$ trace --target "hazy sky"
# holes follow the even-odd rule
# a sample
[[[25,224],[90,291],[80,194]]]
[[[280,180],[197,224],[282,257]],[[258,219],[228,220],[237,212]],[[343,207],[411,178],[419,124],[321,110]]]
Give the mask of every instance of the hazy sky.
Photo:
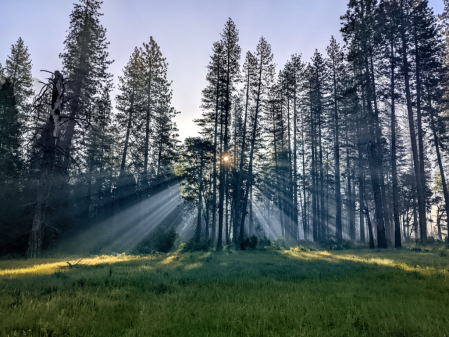
[[[135,46],[139,46],[153,35],[168,63],[168,78],[173,81],[173,106],[182,113],[176,117],[181,139],[196,134],[196,127],[192,120],[201,116],[201,91],[205,86],[206,70],[213,42],[219,40],[226,21],[231,16],[239,30],[240,42],[242,49],[242,63],[247,50],[254,51],[261,36],[264,36],[271,45],[275,61],[280,69],[294,52],[303,55],[304,60],[309,60],[316,48],[323,54],[332,34],[341,42],[339,31],[341,15],[345,13],[348,0],[201,0],[105,0],[102,9],[101,23],[107,30],[110,58],[115,60],[109,71],[114,74],[114,83],[117,87],[117,76],[121,74]],[[0,23],[0,62],[3,66],[12,44],[21,36],[29,50],[33,63],[33,76],[42,80],[45,76],[39,70],[48,70],[52,71],[62,68],[58,55],[63,49],[63,44],[69,25],[69,15],[73,7],[73,0],[0,0],[0,6],[2,13]],[[436,13],[441,13],[443,9],[443,0],[429,0]],[[113,98],[119,92],[115,88]]]

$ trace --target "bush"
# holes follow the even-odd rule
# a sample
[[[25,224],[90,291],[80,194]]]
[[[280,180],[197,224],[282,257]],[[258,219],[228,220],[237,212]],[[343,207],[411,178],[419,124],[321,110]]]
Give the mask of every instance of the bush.
[[[149,254],[153,251],[157,251],[166,253],[173,249],[178,244],[179,240],[179,234],[172,228],[169,229],[161,228],[152,233],[145,239],[134,249],[133,253],[138,254]]]
[[[273,248],[276,250],[286,249],[288,248],[284,238],[282,237],[279,238],[273,241]]]
[[[259,241],[259,246],[266,247],[271,246],[271,241],[265,237]]]
[[[251,249],[255,249],[258,244],[258,238],[254,235],[250,237],[249,242],[250,240],[249,247]]]
[[[242,243],[241,241],[240,246],[241,250],[251,249],[252,250],[256,248],[258,244],[258,238],[254,235],[249,238],[246,238]]]
[[[193,238],[192,237],[185,245],[183,251],[187,252],[200,251],[208,251],[210,247],[209,242],[203,240],[198,242]]]

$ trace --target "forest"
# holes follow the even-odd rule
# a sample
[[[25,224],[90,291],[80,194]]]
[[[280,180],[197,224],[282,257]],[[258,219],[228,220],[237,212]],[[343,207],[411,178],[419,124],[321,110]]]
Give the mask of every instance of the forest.
[[[350,1],[345,15],[341,17],[342,46],[332,36],[325,51],[317,51],[309,61],[296,54],[282,67],[276,65],[269,41],[261,37],[255,51],[242,52],[236,23],[229,19],[212,47],[207,72],[207,85],[202,92],[201,118],[195,119],[200,134],[180,141],[174,117],[179,113],[172,105],[173,92],[167,74],[168,63],[154,38],[135,48],[116,84],[108,70],[111,63],[106,30],[101,23],[101,1],[83,0],[73,7],[63,52],[59,55],[63,65],[61,71],[46,70],[47,80],[35,85],[31,74],[32,60],[24,41],[19,37],[0,71],[1,177],[2,195],[0,229],[0,255],[13,254],[37,258],[46,250],[53,249],[94,228],[98,242],[89,244],[88,250],[99,250],[133,230],[134,243],[125,247],[129,252],[147,237],[172,229],[181,233],[184,239],[219,249],[233,245],[243,248],[252,240],[272,240],[326,242],[340,245],[345,241],[368,243],[370,248],[400,247],[404,242],[444,241],[448,236],[449,196],[445,173],[448,169],[447,59],[449,23],[447,1],[444,14],[435,16],[426,1]],[[154,222],[148,208],[163,195],[167,203]],[[141,212],[135,221],[123,219],[123,212],[135,206]],[[111,92],[115,84],[119,90],[114,107]],[[111,224],[119,216],[121,225]]]
[[[242,51],[238,25],[229,17],[210,48],[204,89],[196,93],[201,99],[191,136],[181,139],[177,116],[183,113],[175,108],[173,84],[158,32],[148,32],[148,39],[129,51],[129,60],[119,75],[111,72],[114,55],[109,54],[108,30],[103,24],[102,0],[76,0],[68,19],[69,25],[60,55],[62,69],[39,69],[39,79],[25,40],[18,36],[8,55],[0,59],[0,318],[0,336],[355,336],[448,336],[449,264],[449,98],[449,0],[443,0],[445,10],[437,16],[426,0],[348,0],[345,14],[340,17],[341,29],[329,38],[328,46],[306,59],[293,43],[289,61],[280,65],[275,62],[276,52],[265,37],[255,36],[256,50]]]

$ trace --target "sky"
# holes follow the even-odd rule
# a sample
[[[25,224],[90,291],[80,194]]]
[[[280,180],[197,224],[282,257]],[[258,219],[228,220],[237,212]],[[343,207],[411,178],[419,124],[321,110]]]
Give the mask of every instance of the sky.
[[[323,54],[333,34],[340,43],[340,16],[345,13],[348,0],[163,0],[104,0],[101,11],[104,15],[99,19],[107,31],[107,38],[110,43],[109,50],[110,59],[115,60],[109,70],[114,76],[115,88],[112,97],[116,96],[119,92],[117,88],[118,79],[134,48],[149,40],[150,35],[155,39],[168,63],[168,79],[173,81],[173,105],[180,113],[176,118],[181,141],[188,136],[196,136],[197,129],[193,119],[201,117],[201,92],[206,85],[206,68],[210,58],[213,42],[218,41],[228,18],[232,18],[238,28],[242,53],[241,65],[247,51],[254,51],[262,35],[271,45],[275,62],[280,70],[293,53],[302,54],[304,60],[309,61],[316,48]],[[0,22],[0,62],[3,66],[12,46],[21,36],[30,51],[33,67],[33,77],[43,80],[47,76],[39,70],[55,71],[62,68],[59,55],[63,50],[63,45],[69,26],[69,16],[73,8],[74,0],[0,0],[2,15]],[[438,15],[443,9],[443,0],[430,0],[429,4]]]

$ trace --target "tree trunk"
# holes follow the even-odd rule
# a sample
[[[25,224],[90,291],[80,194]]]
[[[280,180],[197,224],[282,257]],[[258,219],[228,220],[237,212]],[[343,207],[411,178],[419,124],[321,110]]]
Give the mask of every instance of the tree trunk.
[[[216,106],[214,128],[214,146],[213,169],[213,189],[212,212],[212,224],[211,245],[213,246],[215,242],[216,238],[216,212],[217,202],[216,198],[217,190],[217,147],[218,125],[219,99],[219,93],[220,71],[220,62],[218,57],[217,60],[217,77],[216,100]]]
[[[198,195],[199,199],[198,208],[198,215],[196,233],[196,239],[195,237],[196,242],[199,242],[201,238],[201,221],[202,203],[202,199],[203,181],[202,177],[203,173],[203,150],[201,147],[200,156],[200,170],[198,179],[199,181],[199,188]]]
[[[42,132],[41,144],[44,150],[42,161],[40,166],[39,181],[39,188],[37,192],[37,197],[31,231],[29,238],[27,254],[28,258],[40,258],[41,251],[44,238],[45,212],[48,196],[51,190],[52,181],[51,177],[55,160],[56,141],[59,135],[60,113],[62,108],[64,88],[63,77],[58,71],[55,71],[52,90],[52,100],[50,116]]]
[[[334,68],[333,75],[333,96],[334,102],[333,106],[334,110],[334,122],[335,128],[334,147],[335,169],[335,189],[336,211],[336,239],[337,243],[342,244],[342,212],[341,189],[340,164],[339,141],[339,116],[338,112],[337,91],[337,83],[336,76]]]
[[[253,157],[254,153],[255,141],[257,133],[257,128],[258,116],[260,105],[260,100],[262,81],[263,63],[262,54],[261,56],[259,73],[258,84],[258,88],[257,92],[256,105],[252,135],[249,162],[248,174],[246,187],[242,210],[242,217],[240,227],[239,241],[243,243],[244,233],[244,226],[245,220],[248,201],[249,190],[252,185],[252,177]]]
[[[416,184],[418,201],[419,222],[421,230],[421,235],[426,234],[427,233],[426,226],[426,214],[424,193],[421,182],[422,181],[417,147],[416,142],[416,137],[412,104],[410,84],[408,58],[407,47],[407,43],[405,34],[403,6],[403,1],[401,0],[401,7],[402,11],[401,20],[401,27],[400,27],[402,43],[402,50],[403,68],[405,84],[406,101],[410,133],[410,138],[412,150]],[[422,243],[426,243],[426,237],[420,239]]]
[[[394,56],[394,35],[392,31],[390,36],[391,66],[391,155],[392,175],[393,209],[395,240],[395,247],[401,247],[401,232],[399,214],[399,201],[398,188],[396,149],[396,127],[395,104],[395,87]]]
[[[248,67],[247,89],[246,93],[245,114],[243,126],[242,143],[241,153],[240,158],[239,167],[237,176],[236,197],[235,201],[234,218],[234,225],[235,229],[239,228],[239,223],[240,209],[241,187],[242,181],[244,160],[246,145],[246,130],[248,110],[249,98],[250,76],[250,70]],[[237,238],[237,231],[234,231],[235,241]],[[241,223],[240,226],[243,226],[243,223]]]
[[[437,160],[440,173],[442,182],[443,193],[446,213],[448,217],[448,223],[449,221],[449,192],[447,187],[445,174],[442,162],[442,158],[440,150],[440,143],[434,119],[434,111],[431,104],[430,95],[429,97],[430,123],[433,135],[434,144],[437,156]],[[449,225],[447,226],[448,234],[449,239]]]
[[[145,129],[145,136],[144,157],[143,180],[143,192],[145,193],[149,186],[148,185],[149,179],[148,174],[149,152],[149,143],[150,129],[151,107],[151,100],[152,80],[151,76],[148,85],[147,92],[148,98],[146,110]],[[150,67],[150,74],[152,70]]]

